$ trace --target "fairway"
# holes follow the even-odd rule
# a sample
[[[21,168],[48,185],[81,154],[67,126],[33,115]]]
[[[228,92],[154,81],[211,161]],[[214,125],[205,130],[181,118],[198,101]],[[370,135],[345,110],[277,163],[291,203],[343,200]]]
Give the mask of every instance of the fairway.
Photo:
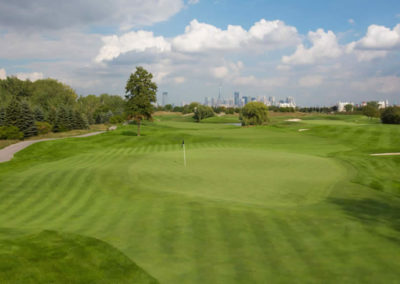
[[[7,271],[14,269],[23,277],[38,275],[34,269],[18,270],[21,264],[29,265],[29,259],[43,249],[54,253],[43,254],[42,258],[51,260],[51,255],[64,253],[78,244],[90,244],[84,259],[99,259],[87,267],[72,267],[86,279],[117,279],[122,283],[148,283],[156,279],[161,283],[395,283],[400,277],[400,156],[372,157],[372,153],[400,152],[400,127],[392,125],[382,125],[359,117],[337,116],[334,121],[322,117],[290,123],[283,118],[273,120],[269,126],[242,128],[215,118],[208,123],[193,123],[186,117],[156,117],[155,122],[143,125],[143,137],[135,136],[136,125],[121,126],[118,130],[86,138],[73,138],[37,143],[17,153],[12,161],[0,164],[0,280],[7,283]],[[48,281],[57,278],[57,271],[70,265],[61,257],[54,267],[43,264],[41,276]],[[32,247],[25,255],[7,248],[11,243],[16,247]],[[183,166],[182,138],[186,144],[187,167]],[[69,259],[76,261],[81,256],[72,253]],[[9,264],[10,256],[15,259],[14,268]],[[116,265],[106,274],[111,262]],[[124,272],[132,278],[123,278]],[[302,133],[298,129],[310,129]]]

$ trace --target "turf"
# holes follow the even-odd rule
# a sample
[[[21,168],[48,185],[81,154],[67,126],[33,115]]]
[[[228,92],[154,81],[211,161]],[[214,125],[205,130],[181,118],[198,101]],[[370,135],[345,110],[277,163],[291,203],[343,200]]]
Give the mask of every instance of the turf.
[[[67,139],[36,144],[18,153],[13,161],[0,165],[0,223],[3,228],[1,238],[17,242],[20,234],[34,235],[45,229],[101,240],[130,258],[136,264],[162,283],[339,283],[395,283],[400,277],[400,156],[370,157],[371,153],[400,152],[400,127],[391,125],[381,125],[358,116],[337,116],[333,119],[318,117],[294,123],[273,119],[270,126],[243,128],[217,121],[213,123],[194,123],[184,116],[162,116],[143,126],[143,137],[135,137],[136,126],[123,126],[119,130],[83,139]],[[184,138],[187,152],[187,168],[183,166],[181,144]],[[89,275],[103,276],[104,270],[81,272],[82,279]],[[54,271],[44,269],[44,276],[52,277]],[[95,258],[101,260],[103,256],[95,254]],[[298,129],[310,129],[302,133]]]

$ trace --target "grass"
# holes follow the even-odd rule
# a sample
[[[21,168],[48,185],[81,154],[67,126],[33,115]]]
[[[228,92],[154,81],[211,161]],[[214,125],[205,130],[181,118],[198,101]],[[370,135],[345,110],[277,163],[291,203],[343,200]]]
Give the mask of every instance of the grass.
[[[293,123],[274,118],[270,126],[243,128],[216,121],[212,123],[194,123],[179,115],[160,115],[153,122],[144,124],[142,137],[135,137],[136,125],[124,126],[115,131],[87,138],[58,140],[35,144],[17,154],[12,161],[0,165],[0,240],[24,249],[15,251],[12,257],[21,260],[0,271],[0,281],[10,276],[6,271],[19,271],[11,274],[28,280],[39,276],[48,283],[61,276],[54,273],[70,266],[64,257],[55,266],[37,265],[40,272],[20,268],[27,258],[39,261],[49,245],[56,255],[73,249],[78,241],[68,241],[78,236],[88,238],[87,242],[98,240],[109,249],[102,255],[85,243],[87,259],[104,260],[104,265],[92,262],[90,268],[72,267],[81,278],[84,283],[88,279],[120,279],[110,262],[125,263],[135,271],[143,271],[128,261],[125,256],[162,283],[388,283],[396,283],[400,277],[400,156],[370,157],[369,153],[400,152],[400,127],[393,125],[383,125],[358,117],[339,116],[334,120],[320,117]],[[41,230],[50,230],[63,245],[52,247],[52,237],[36,237]],[[181,140],[185,139],[187,154],[187,169],[183,166]],[[0,260],[9,254],[0,244]],[[70,260],[77,265],[87,263],[72,256]],[[111,255],[120,260],[109,261]],[[310,129],[302,133],[298,129]]]

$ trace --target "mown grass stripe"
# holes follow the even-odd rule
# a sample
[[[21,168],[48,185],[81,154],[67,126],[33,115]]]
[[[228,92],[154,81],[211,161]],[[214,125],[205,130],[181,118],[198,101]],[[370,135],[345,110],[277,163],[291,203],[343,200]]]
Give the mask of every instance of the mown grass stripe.
[[[40,223],[40,218],[50,212],[59,205],[59,202],[56,202],[65,196],[67,196],[67,192],[75,189],[80,187],[82,182],[83,182],[87,179],[88,171],[79,170],[75,170],[70,172],[72,173],[66,177],[65,184],[60,184],[59,187],[63,189],[59,190],[55,190],[53,189],[51,195],[47,196],[45,202],[40,202],[40,200],[37,200],[37,203],[41,204],[40,206],[36,206],[35,210],[30,211],[28,215],[24,216],[24,218],[19,221],[19,223],[30,223],[36,221]],[[16,221],[18,224],[18,219]]]

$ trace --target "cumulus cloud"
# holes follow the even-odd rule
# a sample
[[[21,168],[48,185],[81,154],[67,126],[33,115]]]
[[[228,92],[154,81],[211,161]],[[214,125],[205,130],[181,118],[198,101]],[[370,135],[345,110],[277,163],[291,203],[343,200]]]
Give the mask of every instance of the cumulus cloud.
[[[34,81],[39,80],[44,78],[44,77],[43,73],[39,72],[34,72],[30,73],[18,73],[15,75],[18,79],[23,80],[27,80]]]
[[[258,78],[252,75],[248,76],[243,76],[236,78],[234,84],[240,86],[249,86],[263,88],[268,89],[276,87],[281,87],[287,84],[288,82],[288,78],[286,77],[280,77],[262,78]]]
[[[176,84],[181,84],[185,82],[185,77],[181,76],[176,76],[178,77],[174,77],[173,79]]]
[[[30,73],[17,73],[10,76],[14,76],[21,80],[27,80],[34,81],[39,80],[44,78],[44,77],[43,73],[39,72],[34,72]],[[1,69],[0,70],[0,79],[6,79],[7,77],[7,73],[5,69],[3,68]]]
[[[310,31],[308,34],[308,38],[312,45],[310,48],[306,48],[303,44],[298,45],[295,53],[289,56],[283,56],[282,61],[283,63],[297,65],[318,63],[323,60],[328,59],[337,58],[342,55],[343,51],[338,43],[336,35],[331,31],[326,32],[322,29],[319,29],[315,32]]]
[[[384,26],[374,25],[370,25],[367,32],[366,36],[361,39],[355,43],[355,48],[360,49],[386,50],[400,47],[400,23],[392,29],[388,28]]]
[[[299,85],[303,87],[313,87],[321,85],[323,81],[323,77],[319,75],[311,75],[309,76],[305,76],[300,78],[298,82]]]
[[[352,88],[359,91],[367,92],[372,90],[373,91],[384,94],[399,93],[400,91],[400,77],[394,76],[385,76],[381,77],[376,77],[368,78],[365,80],[353,82],[351,85]]]
[[[7,78],[6,70],[3,68],[1,69],[0,70],[0,79],[2,79],[3,80]]]
[[[230,62],[225,62],[224,65],[211,68],[211,73],[215,78],[220,79],[229,77],[231,78],[239,75],[240,71],[243,67],[243,63],[240,61],[236,62],[238,63]]]
[[[162,36],[154,37],[153,32],[141,31],[136,32],[130,32],[125,34],[119,37],[115,35],[111,36],[103,37],[104,46],[101,48],[99,53],[95,59],[96,62],[108,61],[118,57],[122,54],[132,51],[139,52],[143,52],[148,50],[156,52],[166,52],[171,50],[171,45]]]
[[[227,29],[223,30],[211,25],[193,20],[185,29],[185,33],[174,38],[172,41],[173,48],[178,51],[185,52],[201,52],[209,50],[230,50],[242,48],[248,48],[254,44],[263,44],[263,49],[273,49],[279,47],[292,45],[298,42],[298,35],[295,27],[288,26],[283,22],[278,20],[274,21],[267,21],[263,19],[256,23],[247,31],[240,26],[228,25]]]
[[[349,20],[348,18],[348,23],[353,25],[354,23],[355,25],[355,20],[351,18]]]
[[[122,29],[128,29],[135,26],[149,25],[166,20],[180,11],[184,6],[183,0],[133,0],[129,1],[123,0],[105,0],[101,1],[91,0],[76,0],[62,1],[40,0],[33,1],[27,0],[20,0],[18,1],[0,1],[0,27],[20,30],[45,29],[49,30],[69,28],[76,26],[90,25],[94,26],[99,25],[111,25],[116,26]]]
[[[192,5],[195,4],[199,3],[199,0],[189,0],[188,3]]]

